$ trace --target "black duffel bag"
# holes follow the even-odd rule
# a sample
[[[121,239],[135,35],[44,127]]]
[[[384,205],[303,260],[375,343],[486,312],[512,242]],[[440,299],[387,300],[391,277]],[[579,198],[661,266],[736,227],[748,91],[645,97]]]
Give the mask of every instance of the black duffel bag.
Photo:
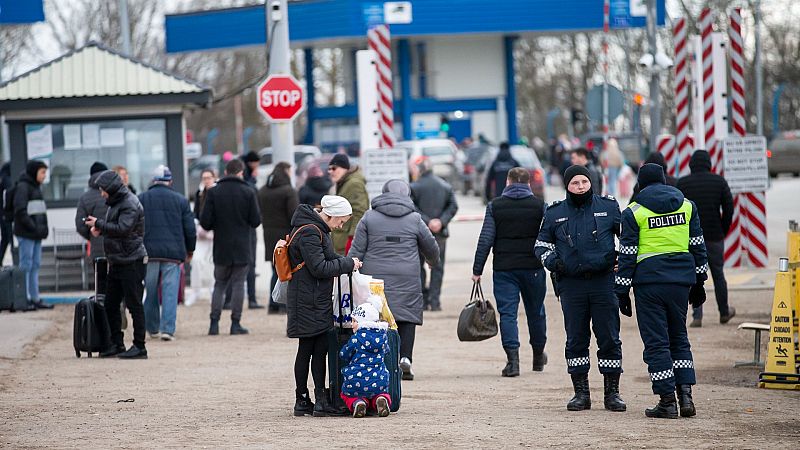
[[[485,298],[479,281],[475,281],[469,301],[460,314],[457,329],[458,339],[463,342],[468,341],[481,341],[495,336],[498,332],[498,326],[495,309],[491,303]]]

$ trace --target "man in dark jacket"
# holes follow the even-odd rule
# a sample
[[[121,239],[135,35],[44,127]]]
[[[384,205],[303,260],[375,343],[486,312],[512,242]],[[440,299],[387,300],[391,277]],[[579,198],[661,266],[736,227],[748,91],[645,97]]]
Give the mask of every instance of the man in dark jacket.
[[[665,176],[665,181],[666,185],[676,187],[677,183],[677,179],[674,177],[668,174],[668,168],[664,155],[658,152],[654,152],[649,155],[643,164],[652,163],[661,166],[664,172]],[[629,202],[629,203],[633,203],[635,200],[637,195],[641,190],[638,181],[633,190],[633,194]]]
[[[47,166],[44,162],[37,160],[32,160],[27,163],[25,172],[21,174],[14,191],[13,206],[14,212],[13,231],[19,242],[19,267],[25,274],[28,301],[31,309],[38,308],[51,309],[52,305],[44,304],[39,297],[39,270],[41,262],[41,243],[48,235],[48,224],[46,207],[40,187],[46,178]]]
[[[251,254],[252,259],[249,263],[246,278],[248,305],[248,309],[264,309],[263,305],[258,304],[256,297],[256,286],[255,282],[256,276],[256,263],[255,259],[257,243],[257,236],[254,228],[249,231],[250,238]],[[255,190],[257,189],[257,176],[260,160],[259,155],[252,151],[239,157],[244,164],[242,179]],[[232,285],[229,286],[225,293],[224,309],[230,309],[232,297]]]
[[[145,231],[144,242],[148,255],[148,259],[145,283],[147,295],[144,307],[146,327],[152,338],[159,337],[166,342],[174,339],[181,269],[180,265],[185,261],[190,261],[196,242],[196,232],[193,216],[187,199],[171,189],[172,175],[168,167],[161,165],[155,169],[152,186],[139,197],[145,212]]]
[[[486,202],[490,201],[501,194],[505,188],[508,173],[511,169],[520,165],[512,156],[510,152],[510,145],[506,142],[502,142],[499,147],[499,151],[495,159],[487,170],[484,193]]]
[[[309,205],[315,207],[319,205],[323,196],[328,195],[333,184],[330,178],[323,175],[322,171],[318,166],[314,165],[308,171],[308,176],[304,184],[300,189],[298,194],[300,203]]]
[[[572,165],[584,166],[589,170],[590,176],[590,181],[592,186],[592,190],[595,195],[602,195],[603,187],[603,176],[601,171],[595,165],[591,158],[588,150],[584,148],[579,148],[572,151],[570,156]]]
[[[729,306],[727,286],[724,273],[724,240],[731,226],[734,211],[732,194],[726,180],[722,177],[711,172],[711,160],[708,152],[704,150],[696,150],[690,160],[691,174],[678,180],[677,187],[686,198],[694,202],[698,210],[708,256],[708,261],[713,279],[714,291],[720,315],[720,323],[724,324],[729,322],[736,314],[735,308]],[[693,320],[690,327],[702,327],[703,308],[700,306],[693,309]]]
[[[104,218],[99,218],[89,215],[86,220],[86,225],[90,227],[92,236],[104,236],[104,251],[109,264],[105,308],[111,332],[111,347],[101,353],[101,357],[117,356],[126,359],[147,359],[147,351],[145,347],[145,323],[142,303],[143,285],[146,270],[145,263],[147,256],[144,244],[144,211],[137,197],[129,191],[118,174],[110,170],[101,173],[96,183],[109,208]],[[123,299],[132,317],[133,327],[133,345],[125,352],[121,320],[120,305]]]
[[[4,213],[0,213],[0,266],[5,256],[6,250],[12,243],[12,226],[13,218],[11,217],[6,218]],[[6,199],[6,194],[11,189],[12,185],[10,170],[10,162],[6,162],[0,169],[0,205],[2,205],[4,210]],[[8,201],[14,200],[9,198]]]
[[[473,266],[473,282],[479,282],[490,250],[494,252],[493,267],[493,279],[494,293],[500,318],[500,329],[503,347],[507,356],[507,365],[502,371],[502,376],[509,377],[519,376],[519,334],[517,320],[519,303],[521,294],[527,319],[530,340],[533,350],[533,371],[542,371],[548,359],[544,350],[546,339],[546,318],[544,304],[546,289],[545,271],[540,260],[535,257],[533,250],[544,213],[544,201],[534,196],[530,188],[530,175],[528,170],[518,167],[509,171],[507,186],[500,197],[495,199],[487,206]]]
[[[101,194],[96,182],[101,173],[109,169],[103,162],[94,162],[90,169],[90,176],[88,184],[88,190],[83,193],[79,199],[75,217],[75,221],[76,231],[91,244],[91,256],[92,260],[98,257],[104,257],[103,240],[103,235],[95,237],[91,235],[91,230],[85,223],[85,219],[89,216],[104,218],[108,207],[105,200]]]
[[[258,192],[258,199],[260,208],[266,261],[271,262],[274,249],[278,241],[285,238],[292,228],[291,219],[299,203],[297,193],[292,186],[290,177],[291,165],[285,162],[280,162],[275,167],[265,183]],[[285,310],[285,306],[274,302],[270,295],[268,313],[277,313]],[[275,267],[272,263],[272,276],[269,293],[273,290],[278,279]]]
[[[413,200],[422,218],[436,239],[439,250],[439,263],[431,268],[430,284],[426,289],[426,271],[423,263],[421,266],[421,273],[423,296],[423,308],[433,311],[441,311],[440,296],[444,272],[446,241],[449,236],[448,226],[458,210],[458,206],[453,189],[446,181],[433,174],[429,159],[423,159],[416,165],[421,175],[411,186]]]
[[[243,180],[244,165],[240,159],[233,159],[227,163],[224,177],[213,187],[209,189],[201,216],[200,223],[203,228],[214,232],[213,256],[215,267],[214,273],[215,283],[212,299],[209,335],[218,335],[225,291],[232,284],[231,315],[232,322],[230,330],[231,335],[247,334],[248,330],[240,325],[244,293],[244,283],[250,263],[253,259],[250,233],[261,224],[255,189]]]

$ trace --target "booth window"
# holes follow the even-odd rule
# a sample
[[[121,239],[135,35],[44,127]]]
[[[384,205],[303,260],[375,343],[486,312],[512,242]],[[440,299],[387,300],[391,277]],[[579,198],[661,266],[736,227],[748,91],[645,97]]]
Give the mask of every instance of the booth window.
[[[166,163],[166,121],[162,119],[128,119],[101,121],[31,123],[25,124],[26,144],[28,159],[42,159],[49,167],[48,176],[42,189],[45,200],[53,202],[76,202],[88,186],[90,166],[96,161],[104,162],[109,168],[119,165],[127,169],[130,183],[139,192],[145,190],[150,183],[152,173],[156,166]]]

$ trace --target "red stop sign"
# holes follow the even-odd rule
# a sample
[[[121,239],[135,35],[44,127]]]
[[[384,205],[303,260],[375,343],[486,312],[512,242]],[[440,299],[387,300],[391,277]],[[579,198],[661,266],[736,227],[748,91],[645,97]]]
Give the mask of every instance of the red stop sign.
[[[303,90],[299,82],[292,75],[270,75],[264,82],[260,84],[257,91],[258,99],[258,108],[263,115],[270,121],[292,121],[304,109],[305,97]]]

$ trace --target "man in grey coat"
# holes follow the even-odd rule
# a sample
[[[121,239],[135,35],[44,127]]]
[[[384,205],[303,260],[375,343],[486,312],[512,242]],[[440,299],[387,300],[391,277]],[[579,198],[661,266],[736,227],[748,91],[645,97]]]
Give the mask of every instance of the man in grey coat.
[[[360,272],[384,280],[387,300],[397,323],[401,341],[400,352],[400,366],[403,372],[402,380],[413,380],[414,375],[411,368],[416,325],[422,325],[423,311],[422,286],[419,274],[420,253],[432,267],[437,265],[439,260],[439,249],[433,235],[415,208],[411,198],[408,184],[400,180],[390,180],[383,188],[383,194],[373,199],[371,203],[372,209],[367,211],[357,226],[349,256],[357,258],[364,262]]]
[[[423,264],[420,272],[422,283],[424,308],[433,311],[441,311],[440,296],[444,270],[446,241],[449,236],[448,226],[458,210],[458,205],[452,187],[444,180],[433,174],[432,167],[429,159],[423,158],[414,167],[419,173],[419,177],[411,186],[413,201],[423,220],[435,237],[439,250],[439,260],[437,265],[431,265],[430,285],[426,288],[426,272]]]
[[[79,199],[75,217],[75,222],[76,230],[82,237],[90,242],[91,246],[91,258],[93,262],[95,258],[105,256],[103,245],[104,236],[100,235],[96,237],[92,236],[90,229],[85,223],[86,218],[90,216],[101,218],[105,218],[108,207],[96,184],[99,175],[109,168],[103,163],[98,161],[92,164],[90,168],[90,177],[88,183],[89,189],[83,193]]]

